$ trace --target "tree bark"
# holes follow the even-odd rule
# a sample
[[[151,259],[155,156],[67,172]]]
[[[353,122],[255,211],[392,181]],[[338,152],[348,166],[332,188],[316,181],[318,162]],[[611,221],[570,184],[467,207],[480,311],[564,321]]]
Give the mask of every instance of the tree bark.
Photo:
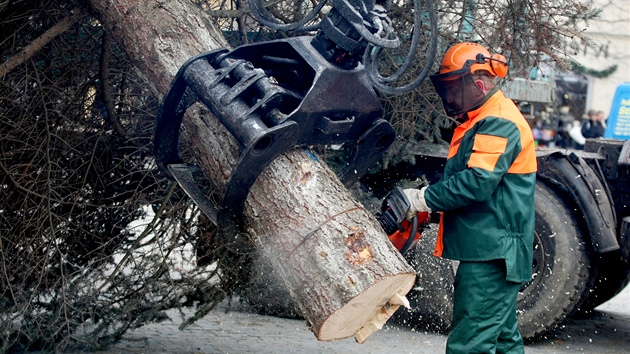
[[[247,232],[282,276],[293,298],[319,340],[332,340],[354,336],[361,343],[384,323],[400,305],[408,305],[404,296],[414,284],[415,273],[391,244],[372,216],[352,197],[330,169],[306,149],[296,148],[277,159],[262,173],[250,191],[244,212]],[[164,95],[180,66],[192,56],[228,45],[211,21],[184,0],[90,0],[112,38],[122,45],[135,65],[152,83],[157,94]],[[237,143],[215,117],[204,107],[198,105],[190,109],[183,122],[183,129],[200,167],[222,194],[239,154]]]

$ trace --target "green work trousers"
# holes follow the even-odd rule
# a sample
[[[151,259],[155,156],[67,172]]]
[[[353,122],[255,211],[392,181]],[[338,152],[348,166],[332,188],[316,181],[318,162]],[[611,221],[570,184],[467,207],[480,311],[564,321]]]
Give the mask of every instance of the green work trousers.
[[[520,354],[524,353],[524,347],[522,338],[518,330],[518,322],[516,314],[517,298],[521,283],[510,282],[506,280],[506,269],[504,260],[495,260],[486,262],[460,262],[455,279],[453,318],[445,352],[451,354],[499,353]]]

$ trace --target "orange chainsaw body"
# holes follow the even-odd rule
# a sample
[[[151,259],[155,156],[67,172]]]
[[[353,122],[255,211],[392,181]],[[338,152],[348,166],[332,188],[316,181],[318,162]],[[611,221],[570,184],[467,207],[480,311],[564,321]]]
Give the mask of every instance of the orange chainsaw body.
[[[411,236],[412,227],[411,223],[407,220],[403,220],[401,224],[402,230],[398,230],[388,236],[389,239],[396,248],[401,251]],[[429,212],[419,212],[418,215],[418,224],[422,225],[428,222],[430,217]],[[421,236],[420,232],[423,228],[418,228],[412,244],[411,247],[415,246]]]

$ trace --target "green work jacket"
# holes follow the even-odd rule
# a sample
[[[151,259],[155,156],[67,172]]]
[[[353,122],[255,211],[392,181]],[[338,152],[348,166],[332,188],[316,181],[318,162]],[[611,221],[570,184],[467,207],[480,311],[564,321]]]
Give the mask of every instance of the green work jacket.
[[[425,192],[426,203],[434,211],[442,211],[439,234],[435,254],[446,258],[463,261],[485,261],[505,258],[507,270],[507,280],[517,282],[529,281],[531,277],[535,211],[534,203],[535,175],[537,167],[534,142],[530,126],[514,103],[497,89],[480,108],[467,113],[468,119],[455,130],[451,143],[443,177],[440,181],[428,187]]]

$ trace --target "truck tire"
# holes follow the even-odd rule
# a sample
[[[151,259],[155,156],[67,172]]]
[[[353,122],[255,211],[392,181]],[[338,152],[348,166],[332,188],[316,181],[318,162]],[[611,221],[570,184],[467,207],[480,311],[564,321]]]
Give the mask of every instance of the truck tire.
[[[583,238],[583,234],[575,216],[571,213],[571,209],[564,199],[550,188],[539,181],[536,186],[535,202],[536,210],[536,217],[534,244],[534,254],[532,266],[533,275],[531,281],[523,285],[518,297],[518,313],[521,334],[525,340],[532,341],[539,339],[555,328],[567,317],[571,315],[582,300],[590,283],[589,264],[588,254]]]

